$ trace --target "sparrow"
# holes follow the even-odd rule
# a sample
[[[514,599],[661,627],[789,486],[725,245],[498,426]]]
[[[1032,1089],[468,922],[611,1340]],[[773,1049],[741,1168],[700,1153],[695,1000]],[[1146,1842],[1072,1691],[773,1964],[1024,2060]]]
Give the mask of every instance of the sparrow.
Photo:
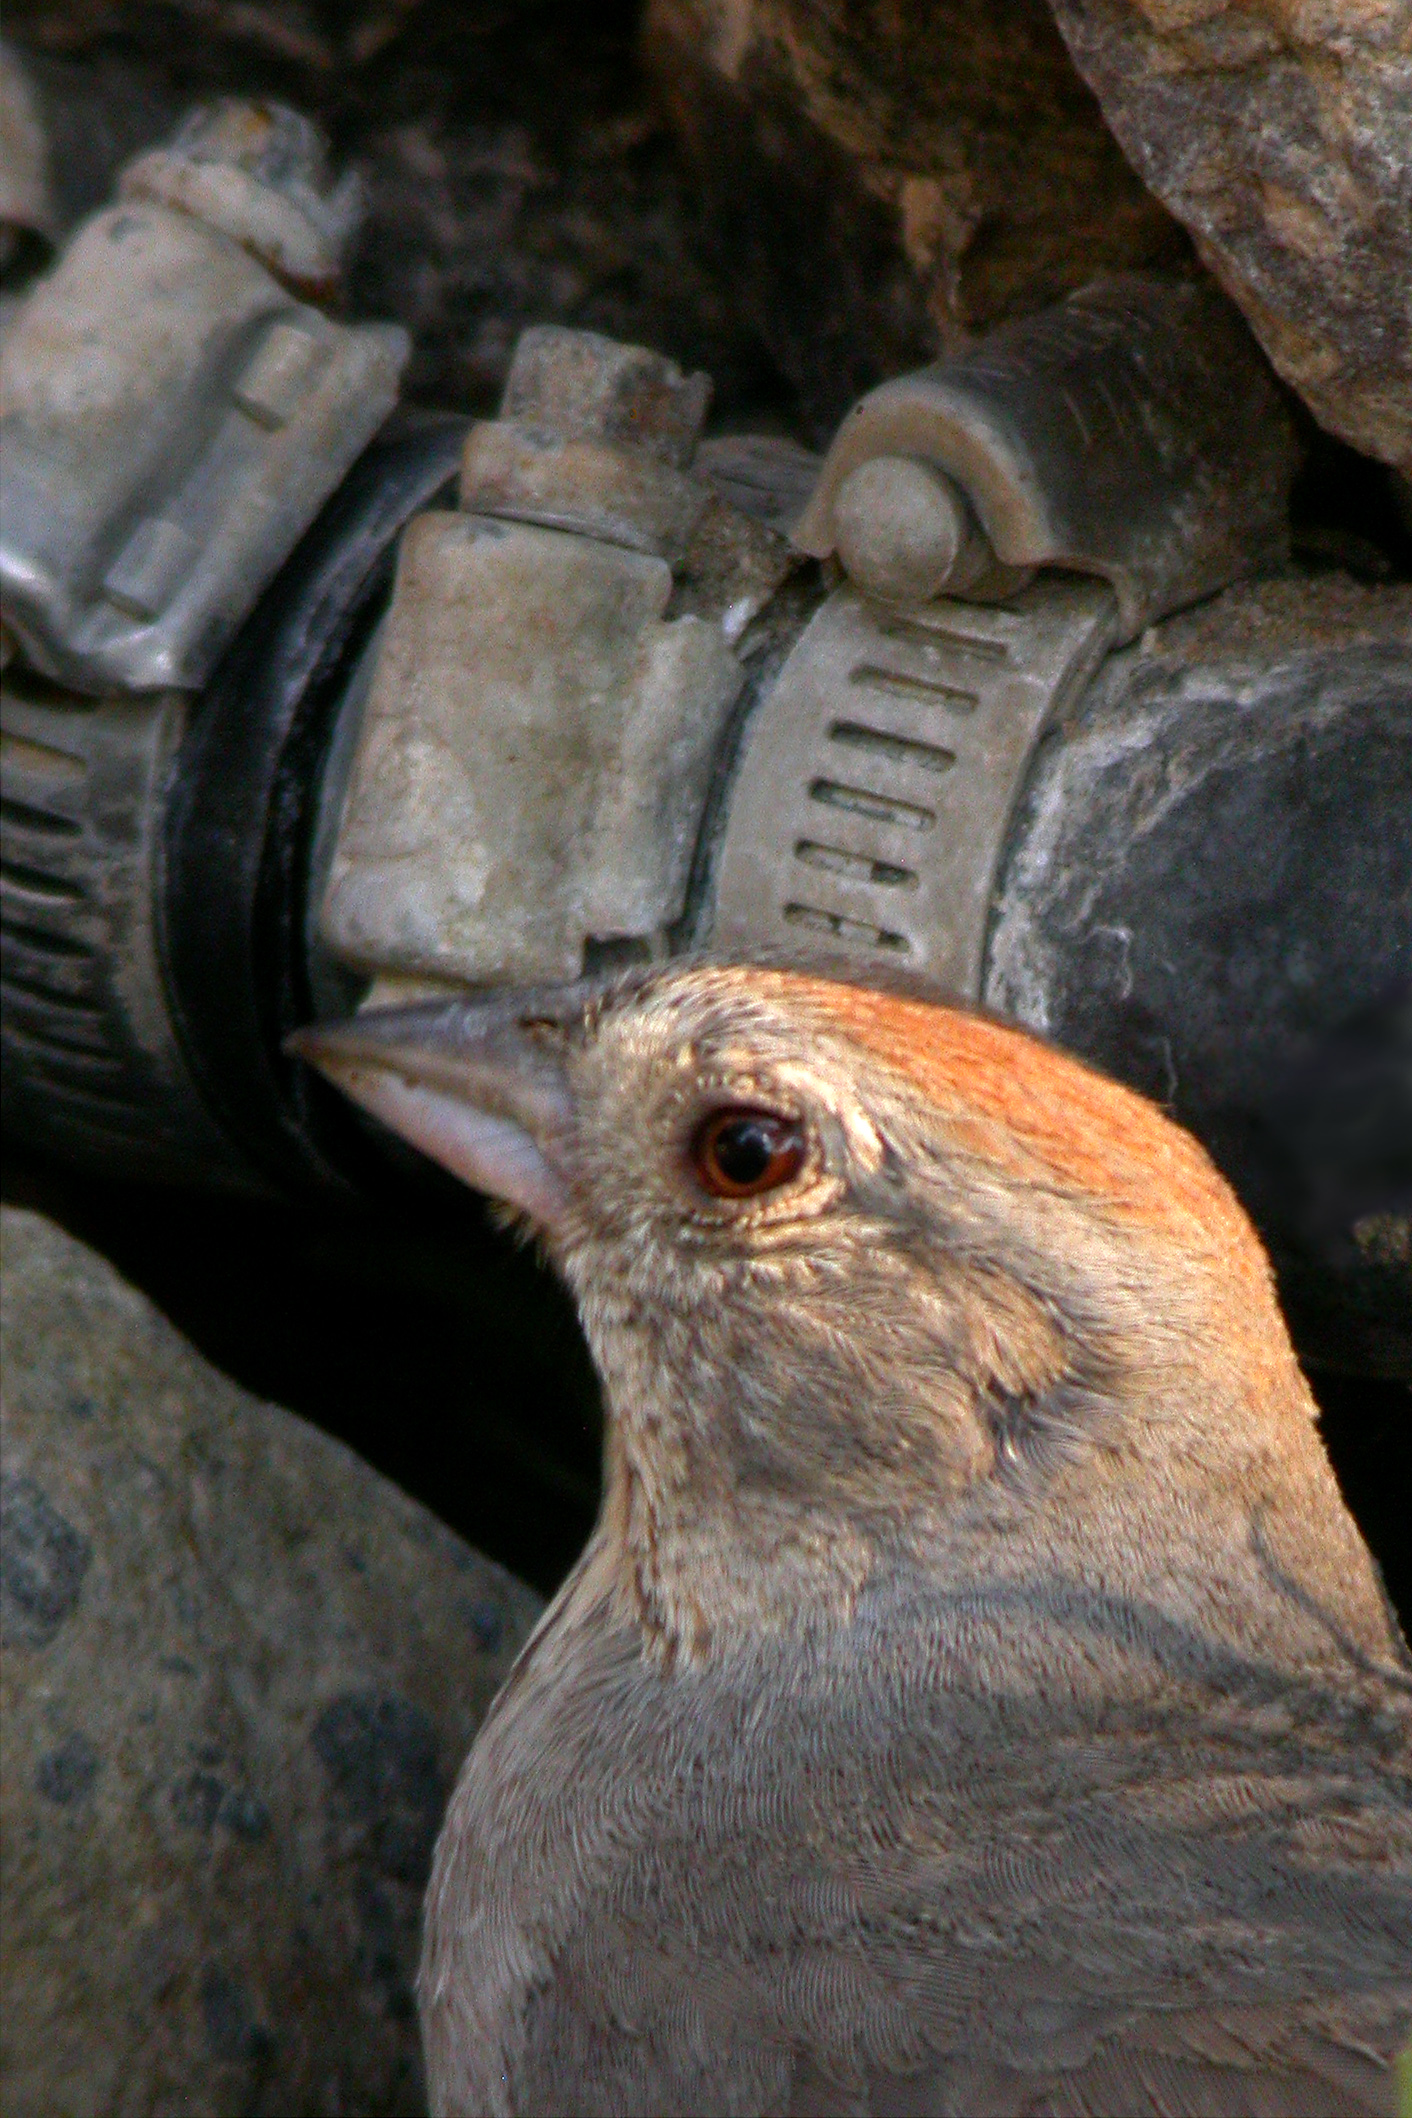
[[[1341,1499],[1255,1231],[1201,1147],[1145,1100],[998,1020],[804,972],[688,963],[560,990],[420,1004],[301,1034],[297,1047],[371,1114],[507,1208],[538,1236],[575,1298],[607,1403],[604,1496],[594,1535],[511,1675],[465,1765],[441,1831],[427,1903],[419,1998],[432,2107],[443,2118],[485,2113],[960,2114],[971,2118],[1392,2112],[1395,2058],[1412,2027],[1412,1667],[1371,1557]]]

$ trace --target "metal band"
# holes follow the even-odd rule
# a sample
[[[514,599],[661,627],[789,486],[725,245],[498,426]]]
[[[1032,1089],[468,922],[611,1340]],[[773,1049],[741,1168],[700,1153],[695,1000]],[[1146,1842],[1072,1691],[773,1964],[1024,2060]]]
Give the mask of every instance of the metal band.
[[[978,999],[995,876],[1015,800],[1042,729],[1089,680],[1114,635],[1117,613],[1112,592],[1101,583],[1048,575],[1002,606],[940,600],[902,612],[882,609],[845,587],[835,592],[808,624],[746,732],[717,856],[713,953],[786,955],[820,945],[899,966],[954,997]]]

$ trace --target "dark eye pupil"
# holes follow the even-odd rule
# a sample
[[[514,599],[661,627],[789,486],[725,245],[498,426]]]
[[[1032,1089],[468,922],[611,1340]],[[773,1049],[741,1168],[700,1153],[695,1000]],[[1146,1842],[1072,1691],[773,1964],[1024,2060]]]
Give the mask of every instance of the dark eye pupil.
[[[785,1184],[799,1172],[805,1157],[804,1131],[800,1121],[766,1111],[736,1108],[718,1111],[703,1122],[693,1142],[692,1156],[696,1173],[704,1188],[720,1198],[752,1197]]]
[[[767,1119],[743,1118],[725,1123],[714,1136],[714,1152],[717,1165],[731,1182],[744,1188],[754,1185],[764,1175],[778,1147],[777,1135],[782,1129]]]

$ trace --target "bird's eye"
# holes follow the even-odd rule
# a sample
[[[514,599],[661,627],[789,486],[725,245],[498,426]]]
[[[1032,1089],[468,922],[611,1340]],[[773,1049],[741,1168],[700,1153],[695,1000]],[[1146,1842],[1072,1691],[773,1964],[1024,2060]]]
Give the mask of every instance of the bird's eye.
[[[709,1115],[697,1130],[692,1143],[691,1158],[695,1174],[705,1190],[717,1197],[732,1199],[753,1198],[786,1184],[798,1173],[805,1159],[804,1126],[796,1119],[763,1110],[730,1105]]]

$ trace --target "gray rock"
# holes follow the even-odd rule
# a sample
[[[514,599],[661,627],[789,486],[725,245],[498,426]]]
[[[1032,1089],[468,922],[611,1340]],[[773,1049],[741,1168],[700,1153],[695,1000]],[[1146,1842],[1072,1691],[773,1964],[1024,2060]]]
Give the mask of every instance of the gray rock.
[[[1195,235],[1201,253],[1247,318],[1278,370],[1302,394],[1320,423],[1361,451],[1407,468],[1412,458],[1412,141],[1412,10],[1405,0],[1335,0],[1329,5],[1291,5],[1288,0],[1206,0],[1196,7],[1163,0],[1051,0],[1062,31],[1126,153],[1151,188]]]
[[[457,1768],[538,1611],[536,1598],[336,1443],[283,1411],[251,1399],[207,1365],[111,1267],[41,1217],[5,1208],[0,1224],[4,1284],[0,1855],[3,1859],[3,2098],[7,2118],[164,2113],[404,2113],[424,2100],[412,1992],[421,1894],[442,1806]]]

